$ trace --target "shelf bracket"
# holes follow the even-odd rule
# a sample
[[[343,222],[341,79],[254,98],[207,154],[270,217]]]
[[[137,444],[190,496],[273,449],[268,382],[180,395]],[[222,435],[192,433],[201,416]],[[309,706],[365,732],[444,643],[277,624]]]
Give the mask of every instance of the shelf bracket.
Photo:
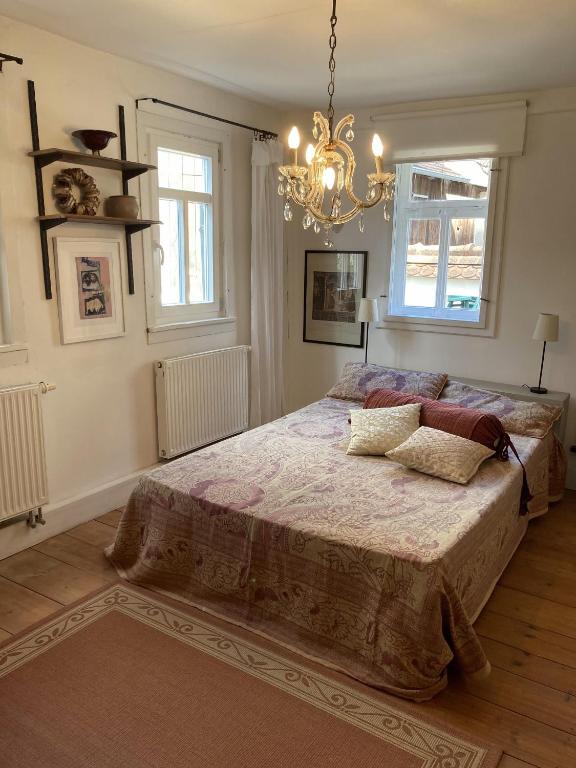
[[[135,220],[134,224],[126,224],[126,231],[132,234],[141,231],[150,227],[150,223],[147,221],[140,222],[142,221]]]
[[[128,289],[129,296],[135,294],[133,264],[132,243],[131,234],[126,227],[125,234],[125,241],[126,253],[127,267]]]
[[[68,221],[65,217],[61,219],[49,220],[44,220],[40,222],[40,228],[43,230],[47,231],[47,230],[65,223]]]
[[[49,252],[48,241],[46,232],[49,227],[44,225],[49,222],[42,222],[39,228],[43,276],[45,295],[47,300],[52,299],[52,293]],[[33,81],[29,79],[28,84],[28,95],[32,143],[33,151],[38,151],[40,147],[35,90],[35,85]],[[42,172],[42,163],[40,159],[35,157],[34,162],[36,191],[37,197],[38,215],[41,216],[45,215],[45,207]]]
[[[132,246],[132,235],[133,231],[129,226],[125,226],[125,242],[127,267],[128,289],[129,295],[133,295],[135,291],[134,284],[133,259]],[[120,156],[122,160],[127,160],[125,124],[125,114],[123,105],[119,105],[118,110]],[[128,180],[133,176],[123,168],[122,175],[122,191],[125,196],[129,194]]]
[[[13,62],[19,65],[23,65],[23,60],[21,57],[17,57],[9,54],[0,53],[0,74],[3,70],[3,64],[6,62]]]
[[[128,286],[128,294],[134,294],[134,279],[133,266],[132,243],[132,235],[150,227],[149,222],[142,222],[136,221],[133,223],[125,225],[126,247]]]
[[[120,151],[120,156],[121,160],[127,160],[127,158],[125,124],[125,113],[123,105],[119,105],[118,110],[119,133]],[[122,170],[122,180],[123,194],[128,194],[128,186],[127,182],[130,177],[127,174],[126,170]]]
[[[55,154],[44,155],[33,158],[40,168],[44,167],[58,161],[59,159],[59,153],[53,153]]]

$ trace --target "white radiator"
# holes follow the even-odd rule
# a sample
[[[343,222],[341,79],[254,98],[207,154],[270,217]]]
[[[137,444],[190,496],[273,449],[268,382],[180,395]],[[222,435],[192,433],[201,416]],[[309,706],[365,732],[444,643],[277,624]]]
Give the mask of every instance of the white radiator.
[[[48,389],[47,385],[29,384],[0,389],[0,522],[12,517],[37,509],[47,503],[48,495],[43,423],[40,399],[42,393]]]
[[[243,431],[248,428],[249,412],[249,386],[248,363],[250,347],[239,346],[158,361],[156,365],[156,382],[159,454],[161,458],[171,458]]]

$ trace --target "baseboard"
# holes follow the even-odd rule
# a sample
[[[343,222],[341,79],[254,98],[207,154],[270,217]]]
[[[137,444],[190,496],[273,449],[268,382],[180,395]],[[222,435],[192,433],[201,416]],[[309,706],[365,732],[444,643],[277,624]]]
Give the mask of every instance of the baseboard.
[[[125,505],[140,476],[154,467],[151,467],[97,487],[84,494],[43,507],[43,515],[46,521],[46,525],[39,525],[34,529],[28,526],[25,521],[19,521],[0,530],[0,560],[35,545],[46,539],[64,532],[76,526],[89,521],[111,510]]]

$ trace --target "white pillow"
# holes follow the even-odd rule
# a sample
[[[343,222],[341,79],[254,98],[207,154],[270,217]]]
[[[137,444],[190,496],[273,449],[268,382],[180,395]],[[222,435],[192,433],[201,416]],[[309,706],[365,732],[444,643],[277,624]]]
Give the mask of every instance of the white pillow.
[[[453,434],[427,427],[419,427],[404,443],[387,453],[387,457],[409,468],[450,481],[462,484],[466,484],[477,472],[481,463],[487,458],[494,455],[494,451],[481,444]]]
[[[385,408],[351,410],[351,439],[347,450],[347,454],[360,455],[378,455],[382,456],[404,442],[419,428],[421,403]]]

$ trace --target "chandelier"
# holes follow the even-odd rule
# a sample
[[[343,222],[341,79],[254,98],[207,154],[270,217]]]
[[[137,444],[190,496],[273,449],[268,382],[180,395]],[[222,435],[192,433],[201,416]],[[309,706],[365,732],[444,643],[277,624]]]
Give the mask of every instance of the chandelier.
[[[327,117],[318,111],[313,114],[313,134],[316,144],[308,144],[305,154],[306,165],[298,165],[298,149],[300,145],[300,135],[296,125],[291,129],[288,139],[288,146],[292,153],[293,164],[281,166],[278,193],[285,197],[284,217],[288,222],[293,219],[292,202],[304,208],[303,226],[305,230],[311,227],[319,234],[322,226],[327,233],[336,225],[343,225],[359,215],[359,230],[364,231],[364,211],[384,201],[384,219],[389,220],[387,205],[394,197],[395,173],[382,170],[382,159],[384,147],[378,134],[374,134],[372,148],[375,164],[375,172],[367,174],[368,189],[364,199],[359,198],[354,191],[353,180],[356,162],[352,149],[354,116],[349,113],[334,126],[333,96],[335,87],[336,9],[336,0],[333,0],[332,13],[330,20],[331,32],[329,40],[330,53],[329,64],[330,79],[328,87],[329,99]],[[329,237],[324,243],[329,247],[333,245]]]

